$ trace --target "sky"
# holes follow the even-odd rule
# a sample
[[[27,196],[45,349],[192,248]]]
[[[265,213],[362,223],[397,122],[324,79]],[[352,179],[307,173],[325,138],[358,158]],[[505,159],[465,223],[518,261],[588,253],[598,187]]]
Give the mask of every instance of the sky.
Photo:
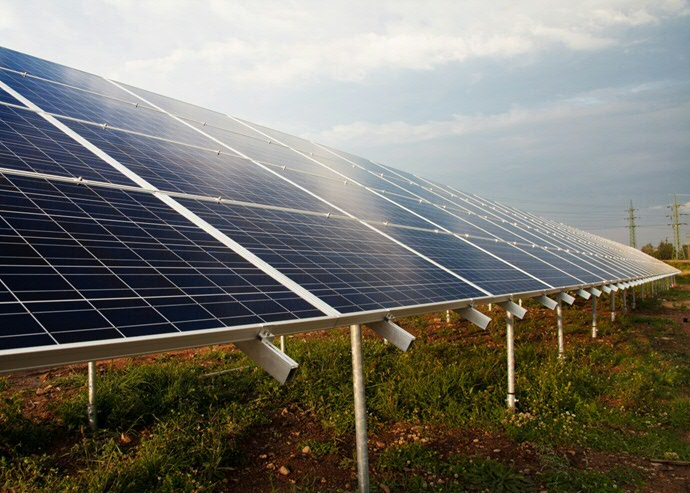
[[[121,81],[313,140],[625,243],[629,240],[628,209],[633,201],[638,246],[673,238],[668,209],[675,193],[690,214],[690,4],[684,0],[613,0],[377,1],[63,0],[0,0],[0,45]],[[690,231],[683,225],[683,241]]]

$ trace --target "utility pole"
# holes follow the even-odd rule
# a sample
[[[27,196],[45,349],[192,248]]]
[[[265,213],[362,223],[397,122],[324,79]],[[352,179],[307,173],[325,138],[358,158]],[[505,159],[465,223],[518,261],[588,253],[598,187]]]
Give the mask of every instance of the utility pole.
[[[678,205],[676,193],[674,196],[673,206],[666,206],[672,209],[672,214],[665,216],[671,218],[671,224],[668,224],[673,227],[674,233],[674,245],[673,259],[677,260],[685,257],[682,243],[681,242],[681,225],[686,225],[689,223],[680,223],[680,216],[684,216],[688,214],[679,212],[679,207],[683,207]]]
[[[629,243],[631,247],[636,248],[636,227],[635,220],[640,218],[634,215],[637,210],[633,208],[632,200],[630,200],[630,206],[628,210],[629,214],[627,218],[629,222],[627,228],[629,228]]]

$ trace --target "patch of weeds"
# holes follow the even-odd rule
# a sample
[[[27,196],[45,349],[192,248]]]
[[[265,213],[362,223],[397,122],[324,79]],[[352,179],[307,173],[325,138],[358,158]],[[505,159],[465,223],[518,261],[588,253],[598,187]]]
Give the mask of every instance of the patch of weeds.
[[[503,463],[497,461],[476,456],[472,458],[456,457],[444,459],[433,448],[417,443],[411,443],[396,447],[392,447],[383,452],[377,464],[378,468],[393,475],[395,483],[403,491],[462,491],[473,490],[516,493],[532,491],[534,485],[531,480]]]
[[[608,493],[616,490],[618,486],[615,481],[603,473],[595,471],[583,471],[575,469],[564,470],[545,473],[542,478],[549,491],[557,491],[563,493],[580,493],[585,491],[593,493]]]
[[[491,459],[476,456],[471,458],[459,457],[452,457],[445,466],[443,473],[456,480],[463,486],[463,490],[475,490],[496,492],[519,493],[533,491],[534,485],[530,479],[518,472],[512,467]]]
[[[335,441],[327,441],[307,440],[298,443],[297,447],[297,451],[301,453],[305,447],[309,447],[310,453],[317,457],[338,453],[338,447]]]
[[[55,462],[55,458],[46,454],[36,454],[34,455],[28,455],[18,460],[10,460],[6,457],[0,455],[0,490],[5,491],[29,492],[34,491],[77,491],[76,487],[58,487],[62,480]]]
[[[266,423],[263,414],[238,404],[232,403],[226,407],[202,413],[185,409],[171,413],[163,420],[159,420],[148,430],[140,435],[137,446],[133,448],[121,447],[122,441],[105,432],[75,445],[69,453],[69,461],[78,467],[70,481],[78,491],[199,491],[203,489],[213,489],[231,469],[247,463],[242,443],[251,428]]]
[[[386,448],[379,458],[377,465],[379,469],[400,472],[408,470],[420,470],[430,472],[435,472],[440,468],[439,461],[439,456],[437,452],[419,443],[410,443],[399,446]]]
[[[251,372],[217,376],[212,378],[199,378],[203,370],[195,364],[172,361],[146,365],[135,365],[127,366],[120,370],[110,370],[99,376],[96,383],[98,399],[98,417],[100,426],[107,429],[124,430],[143,425],[149,425],[171,413],[181,409],[203,412],[210,406],[227,401],[245,401],[254,394],[255,382]],[[85,412],[88,396],[85,388],[81,392],[59,404],[57,411],[62,420],[69,428],[76,429],[86,426],[87,417]],[[231,381],[232,385],[225,385]]]
[[[489,459],[479,457],[475,457],[467,468],[465,477],[470,485],[477,489],[483,490],[486,489],[493,492],[517,493],[531,490],[532,483],[529,479],[512,468],[502,463]]]
[[[0,456],[30,451],[41,451],[43,447],[50,441],[46,439],[48,425],[44,423],[38,423],[24,416],[22,409],[22,400],[16,395],[6,397],[0,397]]]

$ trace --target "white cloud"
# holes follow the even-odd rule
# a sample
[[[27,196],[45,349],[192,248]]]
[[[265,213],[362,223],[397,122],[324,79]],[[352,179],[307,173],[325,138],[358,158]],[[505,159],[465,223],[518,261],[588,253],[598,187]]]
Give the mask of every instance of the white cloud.
[[[505,112],[493,114],[455,114],[449,119],[428,121],[420,123],[409,123],[402,121],[394,121],[382,123],[359,121],[347,124],[336,125],[331,128],[302,135],[307,139],[340,148],[383,146],[428,141],[464,135],[490,132],[533,125],[557,125],[563,122],[580,120],[599,116],[603,117],[651,115],[658,110],[665,110],[666,104],[657,105],[653,102],[645,99],[639,100],[640,93],[653,92],[669,87],[669,81],[658,81],[651,83],[598,89],[556,101],[546,102],[536,106],[529,107],[516,105]],[[536,142],[529,135],[515,134],[510,138],[527,146]]]
[[[542,123],[564,119],[580,118],[594,114],[609,112],[611,108],[599,109],[591,105],[557,103],[549,106],[534,108],[514,107],[508,112],[491,115],[453,115],[452,120],[430,121],[418,124],[411,124],[400,121],[377,124],[366,122],[358,122],[336,126],[325,131],[304,135],[305,138],[337,147],[344,147],[376,145],[386,145],[417,142],[496,130],[523,125]]]
[[[182,77],[201,67],[230,82],[280,87],[326,79],[360,83],[375,73],[384,70],[408,70],[427,71],[443,65],[475,58],[508,58],[540,52],[558,46],[573,50],[595,50],[622,43],[625,29],[659,22],[671,16],[687,15],[687,2],[673,1],[546,2],[537,0],[516,4],[512,2],[440,1],[425,5],[415,2],[339,2],[335,3],[297,2],[286,4],[279,2],[236,3],[213,0],[191,4],[180,0],[176,2],[110,0],[127,27],[146,39],[136,60],[127,65],[123,78],[141,71],[156,70]],[[147,23],[150,33],[138,31],[142,16],[157,16],[156,24]],[[159,39],[178,40],[166,49],[158,49]]]
[[[13,8],[8,2],[0,2],[0,31],[6,31],[19,28],[17,18]]]

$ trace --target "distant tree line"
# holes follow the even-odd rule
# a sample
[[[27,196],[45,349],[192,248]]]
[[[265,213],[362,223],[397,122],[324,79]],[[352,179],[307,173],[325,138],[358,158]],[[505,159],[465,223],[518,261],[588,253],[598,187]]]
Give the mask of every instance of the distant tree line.
[[[674,258],[674,245],[663,239],[656,248],[650,243],[647,244],[641,247],[641,251],[651,256],[661,260],[670,260]],[[688,258],[688,245],[683,245],[684,254],[684,258]]]

